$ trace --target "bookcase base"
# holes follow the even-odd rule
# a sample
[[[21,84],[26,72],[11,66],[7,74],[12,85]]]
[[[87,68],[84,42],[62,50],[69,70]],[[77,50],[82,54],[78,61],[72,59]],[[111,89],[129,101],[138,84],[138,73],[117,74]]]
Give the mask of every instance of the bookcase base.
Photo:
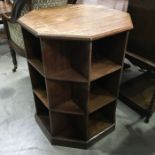
[[[62,138],[52,137],[51,133],[46,129],[44,125],[40,119],[36,114],[35,116],[36,122],[37,122],[42,131],[48,139],[52,145],[57,145],[67,147],[77,148],[86,149],[90,147],[96,142],[98,141],[109,134],[113,131],[114,131],[115,127],[115,123],[113,123],[110,127],[96,135],[87,141],[78,140],[68,139]]]

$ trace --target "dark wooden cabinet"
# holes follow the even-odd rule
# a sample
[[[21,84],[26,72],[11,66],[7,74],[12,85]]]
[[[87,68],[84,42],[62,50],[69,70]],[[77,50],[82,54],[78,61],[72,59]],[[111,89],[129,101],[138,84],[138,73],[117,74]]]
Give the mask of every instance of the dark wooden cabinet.
[[[139,66],[144,69],[151,69],[155,71],[155,51],[154,53],[155,47],[155,1],[153,0],[130,0],[129,3],[128,11],[131,15],[133,21],[134,27],[134,29],[130,32],[128,44],[128,48],[129,53],[127,53],[128,58],[135,64]]]
[[[71,12],[75,19],[70,20],[70,24],[74,25],[71,31],[69,30],[66,36],[62,35],[65,33],[67,28],[57,36],[53,35],[56,29],[48,36],[41,35],[34,33],[31,26],[29,25],[29,21],[25,21],[34,15],[38,11],[33,11],[24,17],[21,18],[19,22],[21,23],[26,49],[28,63],[36,107],[36,119],[47,136],[52,143],[53,144],[75,147],[81,147],[85,148],[111,131],[115,128],[115,120],[116,102],[118,97],[120,77],[122,68],[127,31],[132,28],[132,23],[127,13],[119,12],[102,7],[85,5],[79,5],[75,6],[70,6],[48,10],[48,15],[58,11],[57,18],[52,20],[56,22],[63,21],[65,25],[65,18],[67,21]],[[88,15],[94,10],[96,14],[101,13],[104,18],[107,11],[112,11],[111,16],[115,14],[121,16],[118,22],[121,20],[125,23],[121,25],[122,28],[118,30],[118,25],[112,27],[112,30],[108,31],[109,35],[104,35],[105,33],[95,39],[89,39],[90,32],[87,25],[83,25],[83,28],[78,28],[72,23],[77,21],[75,15],[78,15],[79,9],[83,10],[79,18],[83,18],[79,22],[87,19],[90,22]],[[62,18],[61,13],[65,10],[69,10],[68,14]],[[87,36],[83,36],[81,32],[85,28],[87,28]],[[74,32],[79,31],[76,35],[69,35],[72,31]],[[91,19],[90,27],[95,23]],[[45,10],[39,10],[43,14]],[[113,21],[117,20],[116,16]]]
[[[147,123],[152,113],[155,109],[153,105],[154,103],[155,105],[154,97],[155,99],[155,74],[155,20],[155,1],[153,0],[130,0],[129,3],[128,11],[131,15],[133,21],[134,29],[130,32],[129,37],[127,49],[126,56],[133,64],[141,68],[141,71],[145,73],[141,75],[128,81],[121,86],[120,97],[124,103],[128,104],[131,108],[139,113],[144,117],[146,117],[146,121]]]

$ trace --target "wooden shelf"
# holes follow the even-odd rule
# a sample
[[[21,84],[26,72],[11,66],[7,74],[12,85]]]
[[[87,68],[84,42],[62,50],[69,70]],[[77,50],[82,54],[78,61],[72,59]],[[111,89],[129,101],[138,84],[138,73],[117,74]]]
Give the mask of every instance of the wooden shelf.
[[[101,108],[112,102],[116,100],[117,98],[112,95],[112,94],[107,91],[103,89],[96,89],[95,91],[91,92],[89,96],[89,100],[88,109],[89,113],[91,113],[99,109],[100,108]]]
[[[28,61],[30,65],[34,67],[42,76],[44,76],[43,65],[41,61],[37,59],[29,59]]]
[[[36,116],[38,120],[42,125],[43,126],[44,126],[46,130],[50,133],[51,133],[50,129],[50,125],[49,116],[47,115],[48,116],[44,115],[36,115]]]
[[[73,100],[68,100],[70,101],[67,101],[64,103],[58,105],[54,107],[53,107],[52,111],[55,112],[68,114],[83,115],[84,113],[80,107],[75,103],[74,102]]]
[[[34,92],[36,95],[42,102],[46,107],[48,109],[49,109],[49,105],[47,97],[46,90],[42,89],[35,89]]]
[[[155,63],[143,57],[136,54],[130,52],[126,52],[127,55],[136,59],[142,62],[143,62],[143,63],[155,68]]]
[[[45,133],[46,134],[48,135],[46,136],[51,136],[50,123],[50,112],[44,105],[39,96],[41,95],[36,95],[34,92],[34,96],[36,108],[36,113],[35,117],[37,121],[43,129]]]
[[[105,59],[99,60],[97,61],[92,63],[91,75],[90,80],[92,81],[104,76],[114,72],[120,69],[121,69],[121,65],[119,65],[109,60],[104,58]]]
[[[80,132],[75,128],[77,127],[75,127],[71,125],[67,128],[66,128],[60,132],[56,135],[53,137],[66,139],[75,140],[83,140],[83,139],[80,134]]]
[[[109,121],[102,115],[105,115],[100,113],[98,114],[97,112],[96,114],[92,114],[89,119],[88,124],[88,137],[91,138],[96,135],[111,127],[111,126],[114,124],[109,122],[111,121]]]
[[[53,128],[52,132],[52,136],[56,138],[62,139],[77,140],[84,140],[85,137],[86,139],[86,132],[85,134],[86,128],[85,126],[85,129],[83,125],[85,124],[84,116],[72,115],[67,115],[65,114],[52,112],[52,119],[55,120],[55,119],[58,121],[53,122],[52,127]]]
[[[61,72],[51,75],[50,76],[51,79],[64,81],[77,82],[87,82],[87,79],[79,73],[74,70],[75,69],[69,68],[71,69],[61,71]]]
[[[155,89],[155,77],[148,74],[143,74],[139,76],[126,82],[127,83],[122,84],[121,88],[120,95],[129,100],[133,103],[137,105],[143,109],[146,110],[148,109],[152,98],[153,93]]]

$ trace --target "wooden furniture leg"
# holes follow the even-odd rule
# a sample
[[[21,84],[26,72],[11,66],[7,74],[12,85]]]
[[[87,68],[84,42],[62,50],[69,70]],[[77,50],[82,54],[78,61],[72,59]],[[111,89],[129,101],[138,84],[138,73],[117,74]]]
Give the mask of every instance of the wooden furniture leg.
[[[14,72],[16,72],[17,66],[16,52],[11,48],[10,49],[11,54],[14,67],[12,70]]]
[[[155,89],[154,92],[152,96],[152,97],[149,108],[148,109],[145,121],[147,123],[149,123],[150,118],[152,115],[152,111],[155,101]]]
[[[123,69],[126,70],[130,68],[131,67],[130,64],[126,63],[124,63],[124,65]]]

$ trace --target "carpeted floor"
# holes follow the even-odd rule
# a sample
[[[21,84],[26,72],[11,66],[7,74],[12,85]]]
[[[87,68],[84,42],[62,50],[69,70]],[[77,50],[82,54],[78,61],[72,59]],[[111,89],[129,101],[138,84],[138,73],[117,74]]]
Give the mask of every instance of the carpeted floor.
[[[0,155],[74,155],[138,155],[155,155],[155,149],[154,145],[155,141],[155,114],[151,119],[149,124],[146,124],[142,121],[137,121],[139,118],[139,116],[125,105],[119,101],[118,102],[117,110],[116,114],[117,118],[117,125],[115,131],[109,135],[98,142],[87,150],[68,148],[56,146],[52,146],[46,138],[40,129],[35,121],[34,116],[35,111],[29,75],[27,68],[27,64],[25,58],[18,56],[18,69],[16,73],[12,73],[12,64],[8,46],[7,44],[0,44]],[[135,67],[133,72],[129,71],[125,72],[126,78],[136,75],[137,69]]]

